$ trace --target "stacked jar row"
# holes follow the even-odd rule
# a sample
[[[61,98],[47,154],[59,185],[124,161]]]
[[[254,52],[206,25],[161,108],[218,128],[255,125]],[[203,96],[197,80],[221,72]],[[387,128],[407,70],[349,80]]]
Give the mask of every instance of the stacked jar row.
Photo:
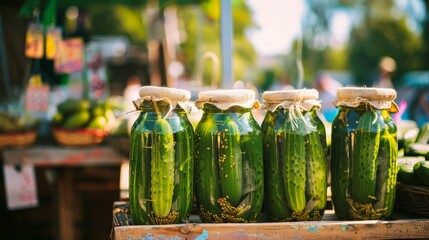
[[[141,87],[140,92],[141,99],[135,101],[136,108],[141,112],[132,129],[131,138],[129,192],[131,214],[135,224],[170,224],[187,222],[194,202],[201,221],[209,223],[234,222],[283,221],[317,221],[322,219],[327,201],[328,152],[325,127],[316,112],[320,107],[317,90],[309,89],[282,91],[268,91],[263,93],[264,107],[267,111],[260,127],[252,114],[252,109],[260,107],[252,90],[217,90],[201,92],[195,105],[204,112],[194,131],[186,113],[194,106],[189,103],[190,95],[186,90],[156,87]],[[389,114],[395,95],[379,94],[392,89],[375,89],[376,93],[369,93],[372,89],[355,89],[345,88],[339,90],[337,105],[340,111],[332,125],[332,197],[336,214],[342,219],[379,219],[389,217],[393,204],[396,181],[392,174],[396,166],[396,128]],[[352,100],[348,91],[356,94]],[[386,105],[380,106],[380,101]]]

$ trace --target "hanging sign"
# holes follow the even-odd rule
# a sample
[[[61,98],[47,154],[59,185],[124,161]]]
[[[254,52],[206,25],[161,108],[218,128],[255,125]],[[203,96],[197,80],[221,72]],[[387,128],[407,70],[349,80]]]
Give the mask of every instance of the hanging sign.
[[[33,74],[30,79],[26,91],[25,105],[27,111],[32,112],[37,111],[46,112],[48,108],[49,92],[49,85],[43,83],[39,74]]]
[[[48,59],[54,59],[56,54],[58,42],[62,40],[62,33],[61,28],[50,27],[47,31],[46,34],[46,48],[45,57]]]
[[[61,73],[71,73],[76,72],[82,70],[83,64],[83,42],[81,38],[71,38],[73,39],[60,40],[58,43],[55,56],[55,68],[56,72]]]
[[[31,164],[26,164],[18,165],[4,163],[4,176],[7,204],[9,210],[21,209],[25,208],[38,207],[38,198],[37,193],[35,173],[34,166]]]
[[[42,58],[44,53],[43,30],[41,26],[37,24],[31,23],[27,28],[25,44],[25,56],[29,58]]]
[[[90,42],[85,49],[86,67],[87,71],[85,71],[86,77],[88,81],[88,97],[91,99],[103,99],[107,98],[108,94],[108,86],[106,65],[103,56],[103,50],[102,45],[98,42]]]

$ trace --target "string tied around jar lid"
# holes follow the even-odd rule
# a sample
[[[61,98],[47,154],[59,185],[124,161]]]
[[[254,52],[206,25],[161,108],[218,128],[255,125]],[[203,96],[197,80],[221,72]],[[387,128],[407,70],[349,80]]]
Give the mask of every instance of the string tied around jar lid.
[[[139,111],[143,110],[140,104],[145,101],[149,101],[153,102],[155,110],[158,114],[161,114],[161,112],[157,103],[160,102],[165,102],[167,103],[169,108],[165,115],[162,118],[164,119],[170,116],[175,107],[173,107],[173,105],[169,98],[163,97],[165,98],[156,98],[152,96],[147,96],[143,97],[133,101],[133,103],[136,108],[137,109],[130,112]]]
[[[158,114],[162,114],[157,103],[164,102],[168,104],[168,110],[163,117],[164,119],[170,116],[174,109],[179,105],[184,111],[189,112],[192,110],[193,105],[189,102],[190,96],[190,92],[186,90],[173,88],[163,87],[148,86],[140,87],[139,93],[140,97],[132,102],[137,109],[131,112],[142,110],[142,103],[146,101],[153,102],[155,110]]]
[[[195,101],[195,106],[201,110],[205,104],[209,104],[214,106],[219,109],[226,110],[234,106],[252,109],[256,109],[259,108],[259,102],[255,98],[255,91],[248,89],[220,89],[216,90],[209,90],[201,92],[199,94],[197,101]]]
[[[396,92],[394,89],[386,88],[377,88],[355,87],[344,87],[337,90],[337,99],[332,103],[337,107],[342,106],[355,108],[364,105],[372,109],[387,109],[389,112],[394,113],[398,111],[398,107],[394,101],[396,97]]]
[[[288,112],[288,118],[292,125],[291,125],[293,130],[298,129],[298,120],[302,121],[308,129],[315,129],[316,127],[304,116],[303,112],[308,112],[315,108],[321,108],[320,100],[317,100],[318,96],[318,91],[314,89],[301,89],[299,90],[292,90],[272,91],[268,91],[264,92],[263,96],[264,102],[264,108],[269,111],[274,111],[281,107]]]

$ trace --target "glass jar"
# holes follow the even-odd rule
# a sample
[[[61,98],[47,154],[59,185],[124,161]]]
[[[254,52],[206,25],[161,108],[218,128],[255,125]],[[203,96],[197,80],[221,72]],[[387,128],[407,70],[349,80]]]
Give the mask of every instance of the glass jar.
[[[131,215],[135,224],[144,224],[148,225],[161,224],[170,224],[186,222],[190,214],[193,202],[193,128],[185,113],[189,106],[187,102],[191,94],[185,90],[169,88],[145,86],[139,89],[140,99],[134,102],[140,114],[132,126],[130,144],[129,197]]]
[[[335,103],[339,111],[332,124],[331,157],[331,177],[332,197],[335,213],[340,219],[353,220],[383,219],[389,217],[393,209],[396,190],[397,156],[397,127],[390,114],[397,111],[397,107],[393,101],[396,97],[396,93],[394,89],[370,88],[340,88],[337,92],[338,99]]]
[[[327,193],[327,164],[326,133],[324,124],[318,116],[316,110],[321,106],[318,100],[318,91],[314,89],[303,89],[299,90],[267,91],[262,94],[267,112],[262,124],[264,161],[265,191],[264,208],[265,214],[273,221],[318,221],[322,219],[326,207]]]
[[[262,137],[260,127],[254,118],[251,111],[254,107],[258,107],[258,103],[255,99],[255,93],[250,90],[215,90],[201,92],[195,104],[204,111],[202,117],[195,130],[195,186],[198,212],[201,220],[207,223],[238,222],[256,222],[260,214],[263,202],[263,174]]]

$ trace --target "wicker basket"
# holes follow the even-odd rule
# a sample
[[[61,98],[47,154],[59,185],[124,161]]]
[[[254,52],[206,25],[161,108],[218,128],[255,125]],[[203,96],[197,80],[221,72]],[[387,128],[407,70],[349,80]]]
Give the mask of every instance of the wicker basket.
[[[29,131],[14,133],[1,133],[0,136],[0,148],[11,146],[15,147],[16,146],[22,147],[23,146],[27,146],[32,144],[35,142],[37,135],[37,131],[35,130],[31,130],[33,131]]]
[[[59,144],[67,146],[85,146],[97,144],[102,142],[107,135],[107,131],[103,130],[95,129],[81,129],[71,130],[57,129],[53,129],[53,133],[54,137]]]
[[[421,186],[416,186],[399,183],[397,185],[397,191],[396,195],[395,208],[408,211],[417,214],[427,217],[429,217],[429,187]]]

